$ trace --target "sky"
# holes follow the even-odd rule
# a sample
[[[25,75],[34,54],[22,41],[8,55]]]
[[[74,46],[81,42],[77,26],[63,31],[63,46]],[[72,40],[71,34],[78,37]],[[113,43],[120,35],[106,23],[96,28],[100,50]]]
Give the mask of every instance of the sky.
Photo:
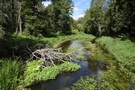
[[[84,16],[85,15],[85,11],[90,7],[90,4],[91,0],[73,0],[74,5],[73,16],[72,14],[73,19],[77,20],[79,18]],[[43,2],[44,5],[47,6],[52,3],[50,2]]]
[[[85,11],[90,7],[90,4],[91,0],[73,0],[74,5],[73,16],[72,14],[73,19],[77,20],[79,18],[84,16],[85,15]]]

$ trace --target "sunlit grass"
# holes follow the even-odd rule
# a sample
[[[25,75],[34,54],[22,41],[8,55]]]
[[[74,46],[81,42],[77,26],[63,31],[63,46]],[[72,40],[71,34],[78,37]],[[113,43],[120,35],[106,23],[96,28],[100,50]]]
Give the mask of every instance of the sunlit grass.
[[[112,55],[114,55],[115,58],[123,64],[124,64],[124,66],[135,72],[135,43],[130,41],[129,39],[121,40],[123,39],[117,38],[106,37],[102,37],[97,40],[97,41],[101,46],[102,44],[102,47],[107,49]]]
[[[42,43],[48,45],[52,46],[56,46],[62,42],[69,40],[77,39],[81,40],[82,39],[87,39],[91,40],[95,37],[93,35],[85,34],[81,32],[77,32],[79,33],[65,36],[49,37],[36,37],[32,36],[18,35],[19,36],[13,35],[13,36],[17,41],[18,39],[18,41],[22,39],[22,40],[26,40],[27,42],[30,41],[31,43],[30,39],[31,40],[34,42],[35,41],[35,43],[32,44],[34,44],[41,43],[42,45]]]

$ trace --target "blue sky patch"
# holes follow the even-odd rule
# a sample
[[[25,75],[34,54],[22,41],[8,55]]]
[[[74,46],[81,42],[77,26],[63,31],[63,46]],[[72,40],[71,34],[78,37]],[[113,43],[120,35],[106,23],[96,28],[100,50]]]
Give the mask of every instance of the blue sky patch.
[[[73,16],[72,14],[73,19],[77,20],[79,18],[84,16],[85,15],[85,11],[90,7],[90,4],[91,0],[73,0],[74,5]],[[45,1],[41,2],[46,6],[47,6],[52,3],[50,1],[44,2]]]

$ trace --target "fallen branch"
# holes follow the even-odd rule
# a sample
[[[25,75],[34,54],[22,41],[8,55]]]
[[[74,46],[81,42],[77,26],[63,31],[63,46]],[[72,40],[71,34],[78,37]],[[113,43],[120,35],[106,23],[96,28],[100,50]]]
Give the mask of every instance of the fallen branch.
[[[33,51],[29,49],[31,48],[27,47],[30,52],[31,52],[31,56],[30,60],[35,60],[33,59],[42,60],[44,64],[45,65],[41,65],[44,66],[53,65],[53,66],[57,65],[54,63],[59,62],[64,62],[68,60],[69,61],[73,60],[72,59],[72,55],[67,53],[63,53],[59,52],[61,51],[61,48],[53,49],[55,48],[50,48],[38,49],[32,52]]]

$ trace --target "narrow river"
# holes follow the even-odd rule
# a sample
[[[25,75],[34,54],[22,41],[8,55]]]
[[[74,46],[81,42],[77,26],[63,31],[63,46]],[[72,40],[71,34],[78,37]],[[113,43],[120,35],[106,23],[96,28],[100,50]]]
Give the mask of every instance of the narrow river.
[[[87,76],[91,77],[93,75],[97,75],[99,76],[101,71],[104,70],[106,70],[106,66],[102,60],[94,61],[93,61],[88,58],[90,57],[86,55],[86,50],[84,49],[82,44],[77,42],[78,41],[73,40],[75,41],[68,41],[61,44],[61,45],[63,52],[65,52],[70,48],[76,48],[76,50],[79,49],[84,58],[83,59],[83,60],[78,61],[74,62],[76,61],[73,62],[76,63],[80,65],[81,67],[81,69],[75,72],[69,73],[62,73],[59,75],[58,76],[55,80],[43,81],[35,84],[30,87],[31,89],[32,90],[62,90],[67,87],[69,87],[73,85],[73,83],[77,82],[81,77]]]

